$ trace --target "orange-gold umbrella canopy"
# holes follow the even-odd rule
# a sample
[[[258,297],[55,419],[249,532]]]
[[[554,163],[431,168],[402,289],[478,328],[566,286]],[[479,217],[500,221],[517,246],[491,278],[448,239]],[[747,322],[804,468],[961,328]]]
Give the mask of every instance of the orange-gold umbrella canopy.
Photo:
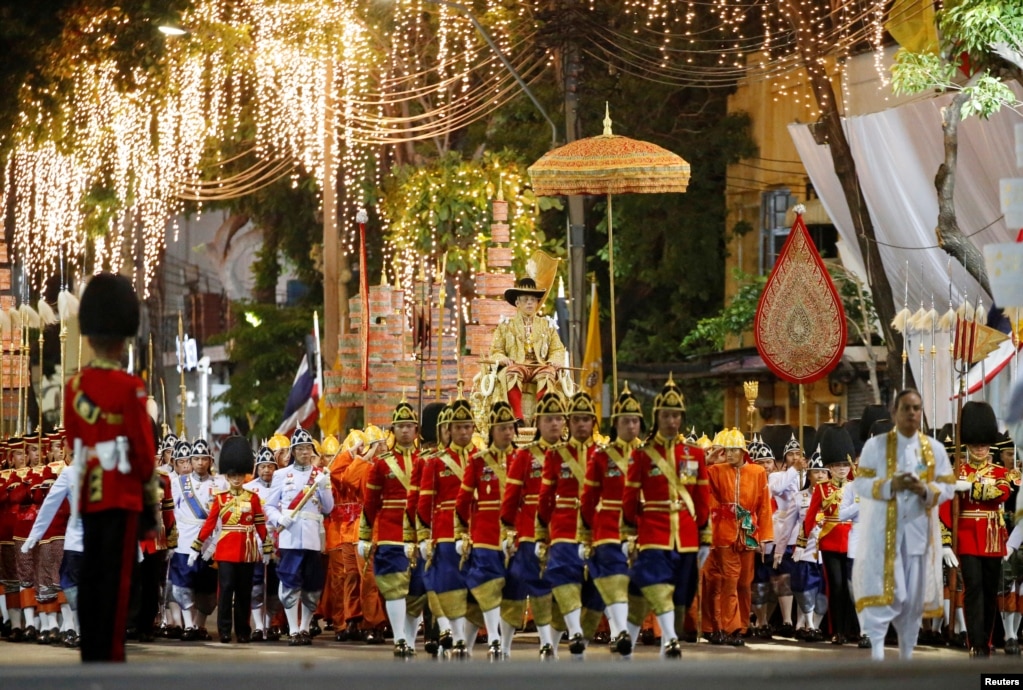
[[[611,131],[611,119],[606,109],[603,135],[581,139],[550,151],[528,168],[534,193],[539,196],[598,194],[607,195],[607,215],[610,281],[612,361],[612,398],[617,395],[617,384],[614,251],[611,196],[620,193],[681,193],[686,191],[690,176],[690,164],[681,157],[655,144],[615,135]]]

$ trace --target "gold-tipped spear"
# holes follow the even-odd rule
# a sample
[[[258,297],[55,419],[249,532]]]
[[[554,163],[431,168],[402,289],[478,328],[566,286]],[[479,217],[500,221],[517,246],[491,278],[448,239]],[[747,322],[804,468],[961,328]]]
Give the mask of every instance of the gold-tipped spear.
[[[752,435],[754,431],[754,418],[756,409],[755,404],[759,391],[759,382],[755,380],[744,382],[744,392],[748,405],[747,409],[748,415],[748,425],[749,433]]]
[[[186,428],[185,417],[187,402],[187,388],[185,380],[185,345],[184,340],[183,317],[180,310],[178,316],[178,354],[180,378],[180,411],[177,428],[178,436],[182,438],[186,437]]]

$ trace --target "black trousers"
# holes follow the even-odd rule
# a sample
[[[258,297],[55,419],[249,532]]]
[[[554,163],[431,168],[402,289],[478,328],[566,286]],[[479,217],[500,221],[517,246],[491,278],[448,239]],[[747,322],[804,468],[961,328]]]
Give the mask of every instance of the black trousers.
[[[135,580],[133,584],[133,593],[129,616],[129,626],[133,623],[140,636],[153,634],[156,618],[159,613],[160,597],[160,591],[167,574],[168,551],[164,550],[144,554],[142,562],[136,564],[135,571]]]
[[[829,615],[831,619],[831,626],[833,635],[842,635],[850,639],[858,637],[858,624],[849,584],[851,577],[852,562],[845,553],[826,551],[821,551],[822,558],[827,584]]]
[[[989,645],[997,612],[997,593],[1000,587],[1002,560],[999,556],[979,556],[961,555],[959,558],[964,587],[964,614],[970,646],[983,648]]]
[[[252,634],[250,622],[253,578],[256,563],[239,563],[217,561],[219,577],[219,589],[217,621],[219,635],[231,635],[233,617],[234,630],[237,637],[246,637]]]
[[[83,662],[109,661],[125,661],[125,634],[131,586],[131,577],[138,547],[137,538],[138,513],[124,510],[110,510],[83,514],[83,548],[78,601],[81,658]]]

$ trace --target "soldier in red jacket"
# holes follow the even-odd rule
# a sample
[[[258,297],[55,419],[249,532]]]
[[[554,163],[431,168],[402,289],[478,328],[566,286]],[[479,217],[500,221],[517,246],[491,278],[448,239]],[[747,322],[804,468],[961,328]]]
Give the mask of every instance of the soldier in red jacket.
[[[462,557],[455,545],[455,502],[466,468],[471,464],[475,451],[472,441],[475,425],[470,404],[460,395],[451,405],[450,419],[451,443],[423,461],[417,510],[420,533],[420,555],[425,564],[423,576],[431,612],[436,616],[440,633],[440,645],[447,648],[446,639],[452,639],[451,654],[456,658],[467,658],[466,638],[467,588],[461,568]]]
[[[662,631],[662,655],[667,658],[681,658],[681,649],[676,632],[685,616],[685,609],[692,603],[698,584],[698,571],[709,554],[710,535],[708,527],[709,507],[708,483],[704,451],[698,446],[688,444],[680,434],[685,411],[684,397],[670,375],[669,380],[654,400],[653,409],[655,424],[652,435],[643,446],[633,452],[623,496],[623,518],[626,524],[637,530],[638,553],[631,575],[631,581],[642,593],[656,615]]]
[[[250,614],[254,568],[258,562],[268,563],[273,543],[267,539],[266,520],[258,494],[244,489],[245,477],[253,471],[253,454],[247,440],[239,436],[227,438],[222,447],[219,459],[219,469],[229,488],[216,491],[206,521],[191,546],[193,553],[189,558],[190,564],[201,556],[204,542],[216,533],[216,544],[213,559],[217,564],[219,577],[218,616],[218,632],[222,643],[231,643],[232,618],[237,643],[251,642]]]
[[[66,384],[65,419],[67,437],[75,451],[75,463],[81,466],[81,492],[74,495],[73,515],[81,513],[83,528],[83,555],[79,588],[85,595],[80,598],[81,654],[83,661],[125,661],[124,639],[132,570],[138,550],[137,525],[143,506],[144,485],[153,475],[155,448],[151,424],[145,409],[147,395],[143,381],[123,371],[120,364],[126,338],[135,337],[139,324],[139,303],[130,282],[124,277],[106,273],[93,276],[82,295],[79,314],[80,328],[96,357]]]
[[[461,487],[456,499],[456,509],[461,552],[470,550],[466,583],[481,608],[489,643],[488,658],[495,661],[504,658],[501,643],[501,626],[507,627],[508,623],[502,623],[500,610],[506,570],[502,550],[502,528],[500,520],[501,499],[506,485],[509,458],[515,449],[516,420],[510,404],[499,400],[493,405],[488,419],[490,444],[485,452],[476,454],[463,475]]]
[[[827,585],[829,609],[833,636],[831,644],[844,645],[849,639],[858,639],[858,624],[849,584],[851,580],[851,564],[848,552],[848,543],[852,522],[840,519],[839,515],[844,489],[851,479],[852,461],[855,456],[855,449],[847,430],[840,427],[826,427],[819,433],[818,442],[823,463],[830,473],[830,480],[820,483],[815,487],[803,526],[803,535],[809,535],[817,524],[822,525],[817,539]]]
[[[361,558],[372,559],[375,580],[381,595],[394,633],[394,655],[400,659],[415,656],[415,641],[425,602],[425,591],[422,581],[422,565],[417,559],[415,516],[418,494],[417,480],[421,475],[421,464],[415,444],[418,428],[418,418],[410,404],[403,399],[392,413],[393,448],[382,448],[380,444],[373,444],[359,461],[371,463],[364,490],[362,518],[360,522],[358,551]]]
[[[611,651],[626,656],[632,653],[633,640],[628,630],[628,566],[627,557],[631,542],[623,540],[622,519],[622,500],[628,468],[633,451],[641,445],[639,435],[643,429],[642,407],[625,384],[612,409],[611,444],[599,447],[593,454],[587,469],[580,510],[586,540],[584,545],[589,553],[588,563],[589,573],[604,602],[612,639]],[[632,532],[632,542],[636,535]]]
[[[552,625],[553,608],[550,584],[541,577],[541,566],[535,547],[537,505],[546,452],[560,443],[566,422],[564,403],[556,392],[548,391],[537,405],[534,415],[538,429],[539,438],[533,443],[516,451],[511,458],[501,508],[501,522],[506,534],[501,544],[506,556],[506,584],[503,596],[501,615],[506,627],[502,627],[502,653],[509,656],[514,629],[523,625],[527,596],[540,641],[540,659],[553,659],[556,655]]]
[[[553,595],[564,618],[569,638],[569,650],[572,655],[581,656],[584,652],[589,638],[599,619],[604,604],[586,574],[581,543],[589,541],[588,535],[580,539],[580,503],[589,459],[596,448],[593,439],[596,418],[594,402],[587,392],[580,391],[571,398],[568,410],[570,437],[568,441],[546,451],[538,503],[536,535],[538,557],[543,559],[545,550],[547,561],[544,578],[551,586]],[[584,632],[582,616],[584,608],[597,613],[591,629]]]
[[[1003,507],[1011,492],[1006,468],[994,462],[991,456],[991,448],[998,440],[999,432],[994,411],[988,403],[971,401],[963,405],[961,440],[967,451],[967,461],[956,468],[956,489],[959,505],[956,554],[949,547],[944,554],[947,565],[961,567],[964,587],[963,607],[971,655],[978,657],[990,657],[991,640],[997,609],[997,593],[1000,586],[1002,559],[1006,552],[1007,535],[1002,516]],[[940,515],[946,531],[952,529],[952,500],[939,507]]]

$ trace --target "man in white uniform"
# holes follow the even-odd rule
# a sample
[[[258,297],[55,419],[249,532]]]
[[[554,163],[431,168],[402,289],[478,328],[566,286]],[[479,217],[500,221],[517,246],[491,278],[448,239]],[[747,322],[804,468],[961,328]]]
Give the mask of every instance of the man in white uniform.
[[[294,461],[292,465],[277,470],[274,474],[264,510],[269,524],[277,528],[279,553],[277,575],[280,581],[280,598],[283,603],[290,631],[290,646],[311,645],[310,624],[325,582],[325,570],[321,556],[324,538],[323,517],[332,511],[334,503],[328,472],[313,466],[314,452],[312,436],[300,426],[294,433],[290,442]],[[299,605],[300,601],[303,609],[300,622]]]
[[[904,390],[895,398],[893,409],[896,429],[869,439],[863,449],[855,482],[856,492],[860,498],[859,533],[853,577],[856,606],[864,633],[870,638],[873,661],[884,660],[884,637],[890,622],[898,633],[900,659],[911,659],[923,616],[940,613],[942,605],[942,556],[938,505],[953,498],[955,487],[953,470],[943,447],[920,432],[922,401],[916,390]]]

